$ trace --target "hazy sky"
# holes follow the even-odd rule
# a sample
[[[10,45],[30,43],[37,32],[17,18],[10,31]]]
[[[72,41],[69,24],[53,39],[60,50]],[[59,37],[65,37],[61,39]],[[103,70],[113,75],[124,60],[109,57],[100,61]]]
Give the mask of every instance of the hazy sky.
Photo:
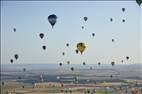
[[[10,59],[13,59],[15,53],[19,53],[19,59],[13,62],[17,64],[40,63],[50,64],[48,63],[57,63],[61,62],[65,63],[69,60],[73,64],[82,64],[83,61],[90,64],[96,64],[97,62],[101,62],[105,64],[110,64],[111,61],[115,61],[119,65],[123,59],[127,63],[140,63],[141,41],[140,43],[141,37],[140,39],[141,33],[141,16],[142,8],[135,3],[135,1],[114,1],[116,2],[110,1],[18,1],[2,1],[1,4],[1,62],[6,64],[10,63]],[[77,42],[84,42],[87,47],[83,54],[84,55],[76,54],[75,51]],[[47,19],[50,14],[56,14],[58,18],[53,30]],[[39,33],[44,33],[45,35],[44,39],[39,39]],[[42,50],[42,45],[46,45],[47,47],[46,51]],[[88,16],[88,20],[85,22],[83,19],[84,16]],[[114,38],[116,41],[112,43],[110,39]],[[126,8],[126,12],[122,12],[122,8]],[[13,28],[17,28],[17,32],[13,32]],[[92,37],[91,33],[95,32],[95,37]],[[70,43],[70,47],[66,47],[66,43]],[[130,60],[126,60],[126,56],[130,56]],[[126,21],[124,24],[121,19],[125,19]],[[113,18],[113,22],[110,22],[110,18]],[[62,56],[62,52],[65,52],[65,56]],[[84,25],[84,29],[80,28]]]

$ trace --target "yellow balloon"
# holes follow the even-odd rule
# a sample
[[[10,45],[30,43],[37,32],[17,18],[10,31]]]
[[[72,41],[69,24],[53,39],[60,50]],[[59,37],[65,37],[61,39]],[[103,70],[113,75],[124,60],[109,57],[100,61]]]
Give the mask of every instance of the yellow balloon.
[[[78,43],[77,44],[77,48],[80,52],[82,55],[84,51],[85,51],[86,47],[84,43],[82,42]]]

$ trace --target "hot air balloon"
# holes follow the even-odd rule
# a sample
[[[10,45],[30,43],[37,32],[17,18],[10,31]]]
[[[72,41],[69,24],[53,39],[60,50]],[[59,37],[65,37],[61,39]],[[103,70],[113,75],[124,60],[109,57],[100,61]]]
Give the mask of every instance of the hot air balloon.
[[[58,64],[61,66],[64,64],[60,63]]]
[[[115,64],[115,62],[112,61],[111,64],[113,67]]]
[[[99,61],[98,63],[99,67],[101,64]]]
[[[111,23],[113,20],[111,17],[110,19]]]
[[[46,46],[44,44],[42,47],[43,50],[46,50]]]
[[[84,63],[83,61],[83,65],[86,65],[85,61]]]
[[[92,33],[93,38],[95,35],[95,33]]]
[[[122,63],[125,61],[121,60]]]
[[[23,68],[24,73],[26,70],[26,68]]]
[[[136,0],[136,3],[140,6],[142,2],[142,0]]]
[[[84,26],[83,26],[80,28],[84,29]]]
[[[111,78],[114,76],[110,75],[110,79]]]
[[[16,32],[16,28],[13,28],[13,31]]]
[[[65,54],[63,51],[62,53],[63,57]]]
[[[87,21],[89,19],[86,17],[84,17],[84,21]]]
[[[57,16],[54,14],[52,14],[48,16],[48,20],[52,27],[53,28],[57,21]]]
[[[127,61],[129,58],[129,56],[126,56]]]
[[[122,22],[125,22],[125,19],[122,19]]]
[[[69,43],[67,43],[66,46],[69,47]]]
[[[75,51],[77,55],[78,53],[79,52],[77,48]]]
[[[67,61],[68,66],[70,63],[70,61]]]
[[[44,38],[44,34],[42,33],[39,34],[39,35],[42,40]]]
[[[125,8],[122,8],[123,13],[125,10]]]
[[[77,48],[80,52],[82,55],[84,51],[85,51],[86,47],[84,43],[82,42],[78,43],[77,44]]]
[[[69,68],[72,70],[70,71],[74,71],[74,67]]]
[[[87,93],[90,94],[90,90],[88,90]]]
[[[15,54],[14,56],[16,60],[19,58],[18,54]]]
[[[116,40],[112,39],[112,43],[113,42]]]
[[[69,93],[72,93],[72,90],[69,90]]]
[[[23,78],[19,76],[18,79],[22,79]]]
[[[12,59],[10,59],[10,61],[12,64],[14,60]]]
[[[6,85],[5,84],[3,80],[2,82],[2,86]]]
[[[21,87],[24,88],[24,86]]]

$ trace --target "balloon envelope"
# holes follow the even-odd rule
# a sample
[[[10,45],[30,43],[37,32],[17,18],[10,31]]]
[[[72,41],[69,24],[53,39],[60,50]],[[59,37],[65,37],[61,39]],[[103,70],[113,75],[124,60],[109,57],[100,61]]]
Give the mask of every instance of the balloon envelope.
[[[58,64],[61,66],[64,64],[60,63]]]
[[[69,47],[69,43],[67,43],[66,46]]]
[[[101,63],[99,61],[98,63],[99,67]]]
[[[111,23],[113,20],[111,17],[110,19]]]
[[[70,64],[70,61],[67,61],[67,64]]]
[[[129,58],[129,56],[126,56],[127,61]]]
[[[39,35],[42,40],[44,38],[44,34],[42,33],[39,34]]]
[[[86,17],[84,17],[84,21],[87,21],[88,18]]]
[[[112,42],[114,42],[114,39],[112,39]]]
[[[78,54],[78,49],[75,50],[76,54]]]
[[[122,19],[122,22],[125,22],[125,19]]]
[[[74,71],[74,67],[71,67],[71,71]]]
[[[12,59],[10,59],[10,61],[12,64],[14,60]]]
[[[26,70],[26,68],[23,68],[24,73]]]
[[[80,28],[84,29],[84,26],[83,26]]]
[[[52,27],[54,27],[54,25],[55,25],[57,20],[57,16],[54,14],[52,14],[48,16],[48,20]]]
[[[18,54],[15,54],[14,56],[16,60],[19,58]]]
[[[140,6],[142,2],[142,0],[136,0],[137,4]]]
[[[95,33],[92,33],[93,38],[95,35]]]
[[[79,43],[77,43],[77,48],[80,52],[82,54],[85,50],[86,48],[85,43],[81,42]]]
[[[46,46],[44,44],[42,47],[43,50],[46,50]]]
[[[62,53],[63,57],[65,54],[63,51]]]
[[[13,28],[13,31],[16,32],[16,28]]]
[[[125,10],[125,8],[122,8],[123,13]]]
[[[83,61],[83,65],[86,65],[85,61],[84,63]]]
[[[114,66],[115,64],[115,62],[111,62],[111,65]]]

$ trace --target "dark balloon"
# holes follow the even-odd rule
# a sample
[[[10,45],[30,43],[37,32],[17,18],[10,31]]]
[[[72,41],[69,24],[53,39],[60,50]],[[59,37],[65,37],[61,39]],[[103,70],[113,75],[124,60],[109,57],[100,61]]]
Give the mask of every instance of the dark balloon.
[[[125,8],[122,8],[123,13],[125,10]]]
[[[18,77],[18,79],[22,79],[22,77]]]
[[[110,19],[111,23],[113,20],[111,17]]]
[[[61,66],[64,64],[60,63],[58,64]]]
[[[26,70],[26,68],[23,68],[24,73]]]
[[[89,90],[86,92],[90,94],[90,91]]]
[[[114,76],[110,75],[110,79],[111,78]]]
[[[137,4],[140,6],[142,2],[142,0],[136,0]]]
[[[99,61],[98,63],[99,67],[101,64]]]
[[[15,54],[14,56],[16,60],[19,58],[18,54]]]
[[[65,54],[63,51],[62,53],[63,57]]]
[[[95,33],[92,33],[93,38],[95,35]]]
[[[70,63],[70,61],[67,61],[68,66]]]
[[[69,43],[67,43],[66,46],[69,47]]]
[[[125,22],[125,19],[123,19],[122,22]]]
[[[83,65],[86,65],[85,61],[84,63],[83,61]]]
[[[79,52],[77,48],[75,51],[77,55],[78,53]]]
[[[69,90],[70,93],[73,93],[71,92],[73,91]]]
[[[24,86],[21,87],[24,88]]]
[[[46,46],[44,45],[42,46],[43,50],[46,50]]]
[[[2,85],[3,87],[5,84],[3,80]]]
[[[127,61],[129,58],[127,55],[126,57]]]
[[[88,18],[86,17],[84,17],[84,21],[87,21]]]
[[[13,31],[16,32],[16,28],[13,28]]]
[[[83,26],[80,28],[84,29],[84,26]]]
[[[53,28],[56,23],[57,20],[57,16],[54,14],[52,14],[48,16],[48,20],[52,27]]]
[[[115,64],[115,62],[111,62],[111,65],[114,66]]]
[[[74,71],[74,67],[71,67],[71,71]]]
[[[112,43],[113,42],[116,40],[112,39]]]
[[[125,61],[121,60],[122,63]]]
[[[44,34],[43,33],[39,33],[41,34],[39,35],[42,40],[44,38]]]
[[[14,60],[12,59],[10,61],[12,64]]]

